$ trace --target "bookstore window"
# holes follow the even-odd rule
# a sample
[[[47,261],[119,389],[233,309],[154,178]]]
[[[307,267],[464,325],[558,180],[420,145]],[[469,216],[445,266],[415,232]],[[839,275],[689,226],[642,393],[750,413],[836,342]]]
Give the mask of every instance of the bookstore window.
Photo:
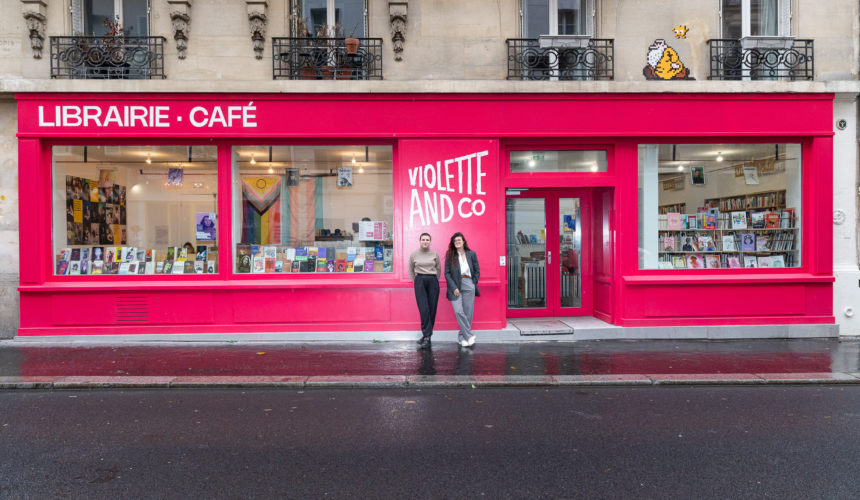
[[[217,273],[218,236],[217,231],[217,183],[216,150],[215,146],[54,146],[52,150],[53,166],[53,223],[54,271],[56,275],[180,275]]]
[[[722,269],[799,267],[801,263],[801,144],[659,144],[639,145],[639,269]]]
[[[393,207],[392,146],[349,146],[236,146],[232,154],[234,271],[238,273],[267,274],[290,273],[392,273],[393,251],[392,233]]]
[[[607,172],[607,152],[603,150],[543,150],[541,151],[510,151],[510,172],[515,173],[561,173],[584,172]]]

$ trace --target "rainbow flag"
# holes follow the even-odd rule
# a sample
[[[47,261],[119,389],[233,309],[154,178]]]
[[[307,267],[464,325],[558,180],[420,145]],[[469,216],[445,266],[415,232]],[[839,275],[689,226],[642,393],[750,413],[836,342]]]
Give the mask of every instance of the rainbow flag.
[[[243,214],[242,242],[263,245],[281,243],[281,202],[280,204],[282,178],[278,176],[266,176],[262,177],[242,176]]]

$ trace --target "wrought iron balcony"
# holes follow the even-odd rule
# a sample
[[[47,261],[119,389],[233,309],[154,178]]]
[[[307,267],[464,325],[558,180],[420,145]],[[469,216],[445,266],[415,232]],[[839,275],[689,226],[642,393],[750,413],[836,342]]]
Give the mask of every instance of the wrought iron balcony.
[[[51,36],[50,41],[51,78],[66,79],[152,79],[165,78],[163,56],[164,37],[121,36],[117,37],[107,36]]]
[[[581,46],[542,46],[539,39],[520,39],[506,39],[508,58],[508,70],[507,79],[520,80],[614,80],[614,39],[584,38]]]
[[[382,38],[358,38],[359,43],[357,47],[346,47],[345,38],[284,37],[286,38],[272,38],[273,48],[273,79],[308,80],[383,80],[382,65]]]
[[[710,70],[708,79],[713,80],[812,80],[814,76],[814,60],[813,39],[794,39],[786,38],[757,41],[748,39],[711,39],[707,41],[709,48]]]

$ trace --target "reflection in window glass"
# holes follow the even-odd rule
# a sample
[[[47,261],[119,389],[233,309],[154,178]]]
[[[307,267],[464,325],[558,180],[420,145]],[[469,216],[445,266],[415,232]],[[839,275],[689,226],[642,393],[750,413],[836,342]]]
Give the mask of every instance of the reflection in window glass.
[[[606,150],[571,150],[569,151],[510,151],[510,167],[512,172],[606,172],[607,168]]]
[[[53,237],[56,275],[200,274],[217,272],[218,237],[217,230],[217,196],[216,147],[210,146],[54,146],[53,154]]]
[[[657,144],[639,145],[639,269],[721,269],[797,267],[801,265],[801,146],[797,144]]]
[[[233,148],[233,232],[235,267],[236,273],[392,273],[393,250],[392,233],[393,216],[392,148],[388,146],[244,146]]]

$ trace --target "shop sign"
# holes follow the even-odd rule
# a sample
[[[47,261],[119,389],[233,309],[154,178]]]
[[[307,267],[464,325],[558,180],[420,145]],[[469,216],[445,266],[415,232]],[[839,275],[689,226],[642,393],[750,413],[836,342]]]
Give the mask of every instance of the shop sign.
[[[102,104],[82,105],[38,105],[38,126],[48,128],[58,127],[69,128],[163,128],[188,122],[193,128],[257,128],[257,107],[251,101],[244,105],[198,105],[185,112],[172,109],[170,105],[106,105]]]
[[[488,149],[453,158],[448,158],[408,169],[410,192],[409,228],[449,222],[456,216],[464,220],[474,216],[481,217],[486,211],[486,204],[483,198],[486,194],[486,184],[483,178],[487,176],[486,162],[482,163],[482,159],[490,154]]]

